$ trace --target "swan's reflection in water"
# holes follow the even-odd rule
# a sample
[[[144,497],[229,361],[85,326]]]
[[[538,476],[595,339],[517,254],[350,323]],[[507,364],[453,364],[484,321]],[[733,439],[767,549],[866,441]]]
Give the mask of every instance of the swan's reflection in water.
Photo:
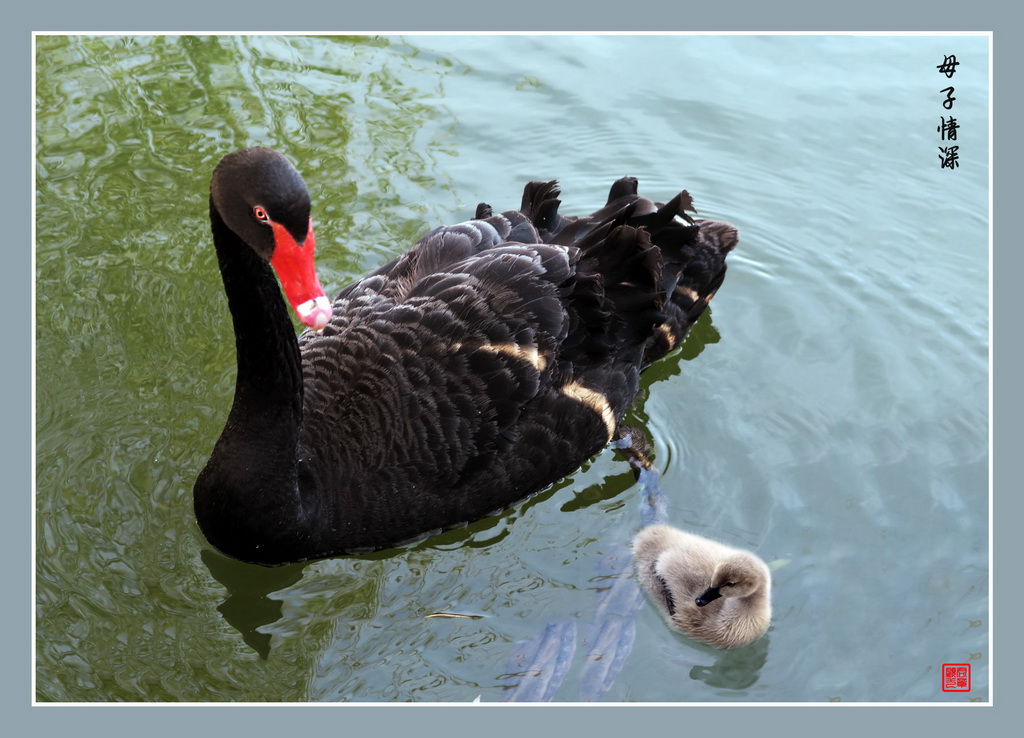
[[[518,644],[509,659],[506,668],[509,677],[518,679],[505,701],[538,702],[551,701],[565,677],[572,662],[576,647],[577,631],[575,620],[563,619],[548,624],[540,634]]]
[[[631,575],[632,559],[627,546],[617,546],[615,550],[605,555],[599,563],[601,577],[607,581],[609,586],[599,591],[593,619],[588,625],[584,633],[585,660],[580,679],[580,701],[596,701],[610,689],[632,650],[636,631],[635,616],[642,603],[642,594]]]
[[[280,567],[268,568],[240,562],[208,549],[204,549],[201,554],[202,559],[214,578],[228,590],[228,596],[217,608],[227,623],[239,632],[244,642],[266,661],[271,649],[271,634],[258,631],[260,627],[276,622],[282,617],[282,601],[268,595],[291,586],[299,581],[306,563],[293,564]]]
[[[632,651],[636,633],[635,616],[643,603],[643,595],[632,575],[632,556],[628,547],[619,544],[600,560],[598,578],[606,583],[598,592],[593,618],[584,629],[582,641],[585,655],[580,677],[579,700],[583,702],[597,701],[609,691]],[[564,680],[576,650],[576,628],[574,619],[564,619],[547,625],[543,632],[519,644],[506,664],[508,691],[505,702],[551,702]],[[727,653],[695,642],[696,647],[716,656],[712,666],[693,665],[690,677],[715,687],[742,690],[755,683],[767,658],[768,638],[763,638],[748,647]],[[659,472],[652,466],[647,450],[647,441],[640,430],[630,427],[621,427],[619,440],[613,444],[633,464],[641,490],[641,527],[667,523],[667,500],[659,484]]]
[[[715,660],[712,666],[694,665],[690,671],[691,679],[707,683],[711,687],[734,690],[743,690],[752,686],[759,677],[761,669],[767,661],[770,637],[766,635],[748,646],[732,651],[723,651],[707,646],[702,646]]]
[[[580,680],[580,701],[596,701],[610,689],[632,650],[635,637],[635,616],[644,599],[631,575],[632,557],[627,546],[617,545],[600,560],[597,578],[606,585],[599,588],[593,618],[585,628],[583,638],[585,657]],[[505,700],[511,702],[550,701],[561,684],[574,655],[576,646],[576,628],[574,620],[562,620],[549,624],[541,634],[519,644],[506,665],[510,684]],[[619,439],[612,444],[634,465],[642,491],[641,521],[643,526],[666,521],[666,501],[658,483],[659,474],[653,467],[646,452],[647,443],[640,430],[622,426]]]

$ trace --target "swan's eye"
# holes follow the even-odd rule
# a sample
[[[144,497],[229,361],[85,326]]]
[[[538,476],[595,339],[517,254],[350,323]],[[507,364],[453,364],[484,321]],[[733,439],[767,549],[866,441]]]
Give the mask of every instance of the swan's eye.
[[[269,217],[265,209],[260,206],[255,206],[253,210],[254,217],[261,222],[269,222]]]

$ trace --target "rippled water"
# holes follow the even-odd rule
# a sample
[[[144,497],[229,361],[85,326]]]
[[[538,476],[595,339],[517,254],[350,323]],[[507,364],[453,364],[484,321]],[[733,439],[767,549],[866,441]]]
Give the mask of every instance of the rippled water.
[[[652,438],[673,523],[756,551],[775,567],[774,622],[767,639],[737,652],[719,653],[669,632],[649,604],[638,613],[633,650],[605,701],[922,701],[988,699],[988,411],[987,39],[976,37],[267,37],[39,37],[37,45],[37,699],[41,701],[500,701],[508,694],[507,660],[518,642],[561,620],[586,625],[604,588],[600,557],[629,540],[640,522],[637,489],[626,466],[607,450],[570,478],[507,513],[404,549],[269,570],[233,562],[208,549],[192,518],[191,486],[221,428],[235,382],[231,327],[208,231],[206,188],[214,163],[230,150],[258,143],[276,147],[296,163],[312,190],[321,279],[329,293],[401,252],[429,226],[467,219],[478,201],[511,208],[528,179],[560,178],[565,213],[593,210],[619,175],[637,175],[645,193],[662,199],[688,187],[702,215],[735,222],[742,234],[725,286],[682,350],[648,372],[643,402],[631,416]],[[939,118],[955,113],[960,125],[958,169],[939,167]],[[968,695],[940,691],[942,663],[971,663],[974,683]],[[583,651],[579,645],[555,700],[579,700]],[[935,69],[949,53],[962,62],[951,81]],[[941,88],[956,86],[955,110],[943,110]],[[439,611],[477,618],[426,618]]]

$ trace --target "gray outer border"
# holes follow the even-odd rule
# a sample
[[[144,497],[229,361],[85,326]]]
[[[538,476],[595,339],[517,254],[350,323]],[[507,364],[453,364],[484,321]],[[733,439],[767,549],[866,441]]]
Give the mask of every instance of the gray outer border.
[[[21,734],[175,735],[200,725],[205,733],[242,730],[251,735],[288,734],[300,720],[300,731],[342,736],[363,728],[383,736],[399,730],[422,735],[452,735],[474,730],[493,736],[542,728],[547,732],[585,731],[595,736],[626,736],[640,725],[660,733],[753,728],[774,723],[788,732],[796,727],[858,737],[885,724],[889,731],[950,735],[976,734],[1009,722],[1020,702],[1022,639],[1011,625],[1022,607],[1019,578],[1005,562],[1020,561],[1022,537],[1011,529],[1022,517],[1022,504],[1012,479],[1021,476],[1021,412],[1021,332],[1012,319],[1024,306],[1017,280],[1024,257],[1009,219],[994,222],[993,316],[994,348],[993,478],[995,582],[1010,586],[993,588],[999,655],[993,654],[992,707],[872,707],[868,706],[726,707],[435,706],[411,711],[400,706],[378,707],[31,707],[31,496],[25,493],[31,486],[31,366],[25,359],[4,365],[0,458],[10,480],[0,540],[11,577],[9,602],[2,615],[8,645],[0,674],[0,697],[5,721]],[[32,270],[29,165],[32,31],[115,31],[376,30],[791,31],[993,31],[994,135],[1021,129],[1020,70],[1024,69],[1019,41],[1022,25],[1008,3],[982,0],[967,3],[942,0],[910,6],[871,0],[836,7],[810,2],[766,3],[744,0],[697,8],[671,0],[634,0],[627,5],[600,0],[556,6],[548,0],[519,0],[504,6],[457,0],[440,7],[435,3],[344,6],[338,2],[291,0],[284,15],[281,3],[252,0],[242,6],[182,0],[143,8],[138,2],[73,3],[67,0],[17,5],[6,11],[2,47],[4,96],[17,112],[3,119],[6,177],[0,182],[7,239],[0,299],[13,349],[8,355],[30,357],[34,339],[31,320]],[[994,162],[993,214],[1016,213],[1019,208],[1020,147],[1009,137]]]

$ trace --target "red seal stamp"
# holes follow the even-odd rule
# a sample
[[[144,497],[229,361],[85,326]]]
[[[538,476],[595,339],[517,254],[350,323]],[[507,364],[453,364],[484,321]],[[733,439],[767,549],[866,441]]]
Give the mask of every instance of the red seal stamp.
[[[969,692],[971,688],[971,668],[969,664],[942,664],[942,691],[947,692]]]

